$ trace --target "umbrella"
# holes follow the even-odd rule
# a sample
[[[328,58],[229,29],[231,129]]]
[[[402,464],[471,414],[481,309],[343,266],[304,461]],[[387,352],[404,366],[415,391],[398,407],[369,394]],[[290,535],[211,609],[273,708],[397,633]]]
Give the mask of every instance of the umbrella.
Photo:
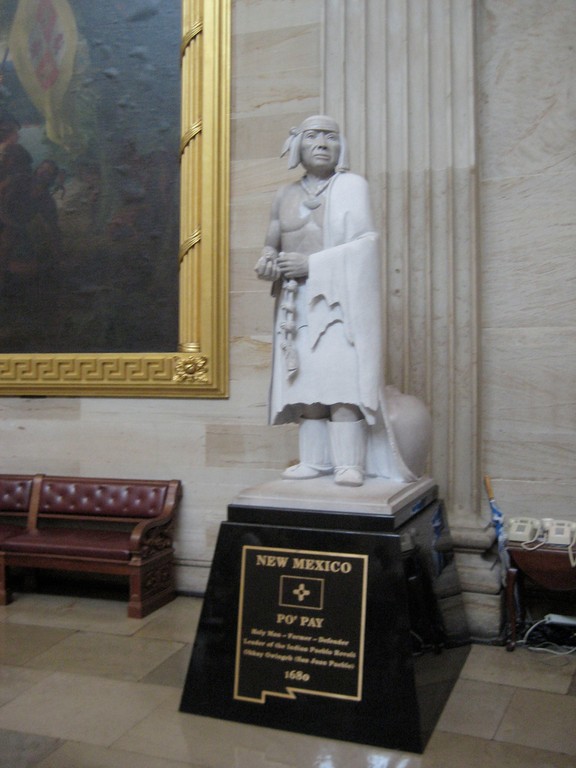
[[[509,555],[506,549],[506,537],[503,520],[503,515],[497,505],[496,505],[490,477],[485,474],[484,482],[490,506],[493,525],[497,536],[498,552],[502,570],[502,583],[505,587],[506,581],[506,576],[510,563]]]

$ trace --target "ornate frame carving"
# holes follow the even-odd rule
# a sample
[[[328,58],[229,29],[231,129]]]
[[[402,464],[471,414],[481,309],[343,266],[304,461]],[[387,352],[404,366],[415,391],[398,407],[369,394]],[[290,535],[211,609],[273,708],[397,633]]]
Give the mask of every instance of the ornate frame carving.
[[[230,40],[230,0],[182,0],[181,74],[182,78],[181,163],[179,310],[179,350],[160,353],[20,354],[0,355],[0,396],[29,395],[123,397],[216,398],[228,395],[228,256]]]

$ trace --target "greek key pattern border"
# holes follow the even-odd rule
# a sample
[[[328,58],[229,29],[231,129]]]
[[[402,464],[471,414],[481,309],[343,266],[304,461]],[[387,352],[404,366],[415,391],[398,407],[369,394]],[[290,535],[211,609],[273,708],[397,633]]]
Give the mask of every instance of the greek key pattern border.
[[[84,354],[78,355],[53,355],[13,356],[0,358],[0,395],[23,394],[23,387],[27,394],[54,394],[54,390],[64,387],[67,393],[72,387],[81,392],[97,386],[99,393],[105,394],[108,389],[112,395],[126,390],[129,395],[137,394],[140,389],[144,395],[149,390],[153,395],[185,396],[198,393],[198,387],[211,389],[207,372],[208,364],[204,357],[201,365],[190,357],[171,353],[151,353],[147,354],[97,355]]]

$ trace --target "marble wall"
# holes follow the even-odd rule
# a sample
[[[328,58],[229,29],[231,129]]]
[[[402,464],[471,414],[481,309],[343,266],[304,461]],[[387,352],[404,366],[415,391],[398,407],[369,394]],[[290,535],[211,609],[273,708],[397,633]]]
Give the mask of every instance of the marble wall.
[[[574,260],[576,131],[574,91],[576,4],[570,0],[481,0],[477,4],[477,51],[480,220],[479,283],[481,314],[480,421],[483,443],[480,472],[490,473],[500,505],[506,514],[530,512],[576,519],[569,500],[574,487],[576,416],[574,387],[576,359]],[[225,517],[227,504],[242,488],[277,477],[278,470],[297,456],[296,431],[291,427],[266,426],[272,305],[268,286],[254,278],[253,265],[261,246],[272,196],[279,183],[295,176],[278,156],[287,129],[309,114],[322,110],[324,0],[237,0],[233,1],[232,82],[231,273],[231,398],[221,401],[179,401],[142,399],[0,398],[0,453],[3,471],[181,478],[186,489],[177,533],[178,581],[182,591],[203,591],[220,522]]]
[[[502,3],[498,0],[484,0],[478,4],[478,134],[480,138],[481,227],[482,395],[483,469],[493,477],[495,492],[504,513],[576,519],[573,501],[576,490],[576,207],[576,4],[570,0],[533,0]]]

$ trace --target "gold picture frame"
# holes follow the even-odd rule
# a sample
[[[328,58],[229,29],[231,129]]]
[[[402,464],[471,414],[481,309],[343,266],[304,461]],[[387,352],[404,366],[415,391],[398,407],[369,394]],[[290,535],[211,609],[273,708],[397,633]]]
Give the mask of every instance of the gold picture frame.
[[[230,0],[182,0],[181,79],[182,83],[180,169],[181,190],[180,199],[179,299],[178,350],[147,353],[80,353],[0,354],[0,396],[64,396],[184,398],[223,398],[228,396],[228,329],[229,165],[230,23]]]

